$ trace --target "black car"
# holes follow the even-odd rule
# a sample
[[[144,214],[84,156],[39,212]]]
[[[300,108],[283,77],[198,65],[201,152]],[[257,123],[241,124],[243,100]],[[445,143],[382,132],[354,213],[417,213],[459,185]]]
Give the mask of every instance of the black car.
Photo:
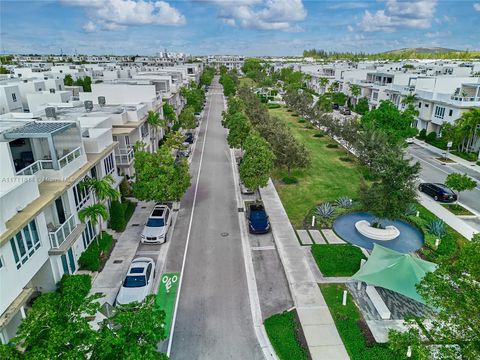
[[[193,144],[194,141],[194,137],[193,133],[189,132],[185,134],[185,138],[184,142],[189,144]]]
[[[332,105],[332,109],[335,110],[339,110],[339,104],[333,103]]]
[[[453,202],[457,200],[457,195],[449,188],[443,184],[439,183],[423,183],[419,185],[419,190],[431,196],[434,200],[444,202]]]
[[[263,205],[259,204],[250,204],[248,214],[249,232],[253,234],[261,234],[268,233],[271,228],[268,215],[265,210]]]

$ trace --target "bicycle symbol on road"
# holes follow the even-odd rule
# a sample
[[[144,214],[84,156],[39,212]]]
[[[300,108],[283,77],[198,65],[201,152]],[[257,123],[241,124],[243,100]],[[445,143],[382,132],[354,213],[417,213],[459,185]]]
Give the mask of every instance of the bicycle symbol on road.
[[[176,275],[170,276],[168,275],[164,275],[162,278],[162,283],[165,285],[166,293],[169,293],[172,286],[172,285],[178,281],[178,276]]]

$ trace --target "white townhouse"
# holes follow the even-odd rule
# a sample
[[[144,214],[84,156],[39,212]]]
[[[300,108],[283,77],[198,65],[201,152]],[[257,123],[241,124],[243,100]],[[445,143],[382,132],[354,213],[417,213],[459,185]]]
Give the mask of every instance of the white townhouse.
[[[63,274],[74,274],[78,269],[78,259],[101,229],[89,223],[80,223],[77,211],[91,203],[92,197],[88,191],[80,189],[80,183],[86,176],[99,178],[111,173],[119,183],[115,162],[114,149],[117,145],[112,139],[111,129],[107,127],[93,127],[82,131],[78,122],[60,120],[51,108],[46,113],[6,114],[0,117],[0,157],[2,165],[0,171],[0,341],[5,344],[14,336],[19,325],[28,312],[33,299],[41,293],[54,290]]]
[[[0,115],[11,112],[24,112],[23,105],[20,90],[18,84],[0,83]]]
[[[218,69],[222,66],[226,67],[228,71],[235,70],[241,74],[242,72],[241,68],[242,68],[245,58],[244,56],[234,55],[215,55],[211,56],[207,56],[205,59],[206,66],[211,66]]]

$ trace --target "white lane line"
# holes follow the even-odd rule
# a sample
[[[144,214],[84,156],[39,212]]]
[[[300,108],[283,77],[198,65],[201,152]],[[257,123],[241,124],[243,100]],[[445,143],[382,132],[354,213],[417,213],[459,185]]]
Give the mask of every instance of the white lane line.
[[[203,161],[204,150],[208,131],[209,119],[210,112],[212,100],[212,97],[210,97],[208,110],[207,115],[207,119],[205,132],[202,146],[201,155],[197,176],[195,188],[194,196],[188,230],[186,243],[184,253],[180,275],[180,278],[178,288],[178,292],[175,305],[171,326],[167,350],[167,356],[170,357],[171,350],[178,308],[182,287],[184,270],[185,270],[186,261],[188,250],[195,208],[199,182]]]
[[[240,231],[246,276],[253,324],[256,336],[263,353],[265,359],[278,359],[266,332],[262,319],[260,303],[252,257],[248,237],[246,233],[247,224],[246,223],[244,213],[238,213]],[[240,196],[240,188],[237,179],[237,175],[235,171],[235,158],[233,149],[230,149],[231,165],[235,187],[235,192],[238,208],[243,207],[244,204]]]

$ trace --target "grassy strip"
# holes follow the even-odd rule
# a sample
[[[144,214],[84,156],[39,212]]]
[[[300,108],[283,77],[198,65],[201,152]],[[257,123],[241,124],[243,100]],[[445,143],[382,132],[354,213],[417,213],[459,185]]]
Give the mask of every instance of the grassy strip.
[[[303,220],[312,208],[322,202],[333,201],[342,196],[348,196],[352,198],[357,198],[359,193],[359,186],[362,173],[360,167],[356,161],[350,162],[343,161],[339,158],[348,156],[347,151],[340,147],[327,147],[337,143],[327,136],[314,137],[319,133],[318,129],[308,129],[284,107],[276,109],[269,109],[270,114],[285,121],[297,139],[304,143],[311,155],[311,164],[308,168],[292,170],[290,174],[285,170],[276,169],[273,176],[276,181],[276,187],[290,220],[294,226],[298,228],[302,227]],[[287,176],[297,178],[299,183],[287,185],[278,182]]]
[[[447,209],[455,215],[474,215],[474,214],[461,205],[459,204],[440,204]]]
[[[104,232],[103,231],[101,236],[99,236],[98,241],[94,239],[85,251],[81,255],[78,261],[81,269],[92,271],[100,271],[108,259],[113,248],[114,244],[114,240],[112,236]]]
[[[311,247],[311,252],[320,270],[324,276],[351,276],[359,270],[360,266],[360,261],[365,258],[360,248],[347,244],[313,244]]]
[[[293,360],[308,359],[308,350],[304,348],[298,340],[297,335],[301,328],[296,318],[296,311],[291,311],[274,315],[264,321],[266,331],[272,345],[277,355],[280,360]]]
[[[320,288],[331,313],[338,331],[349,355],[352,360],[393,360],[402,358],[383,344],[377,344],[370,333],[359,311],[354,303],[350,294],[348,294],[347,305],[343,307],[342,302],[343,292],[346,286],[335,284],[321,284]]]
[[[439,256],[445,256],[450,257],[454,255],[462,245],[468,241],[468,240],[447,224],[445,224],[446,230],[446,234],[441,239],[439,247],[435,251],[435,242],[438,237],[429,233],[427,226],[432,220],[438,219],[439,218],[421,205],[417,203],[416,207],[419,212],[419,218],[414,215],[408,217],[407,220],[414,224],[423,232],[425,239],[425,246],[420,251],[426,259],[433,262],[437,262]]]

